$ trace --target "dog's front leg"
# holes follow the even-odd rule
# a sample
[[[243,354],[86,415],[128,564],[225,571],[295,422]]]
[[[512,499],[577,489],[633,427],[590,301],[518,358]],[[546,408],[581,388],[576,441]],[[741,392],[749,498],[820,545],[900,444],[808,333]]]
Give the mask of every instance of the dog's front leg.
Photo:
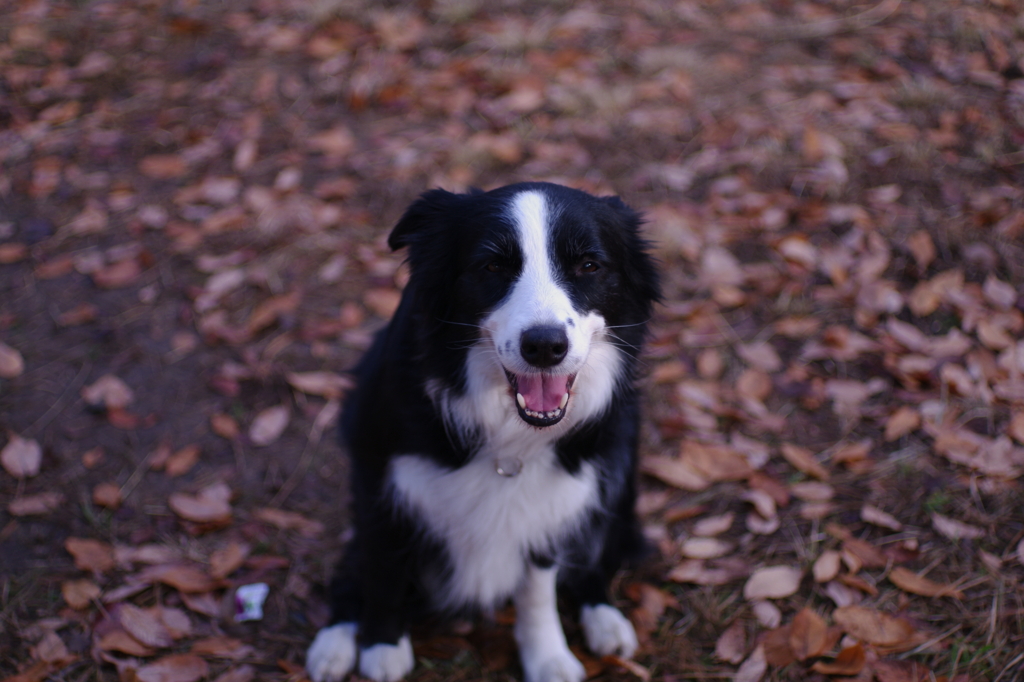
[[[556,588],[556,566],[541,567],[531,562],[528,566],[525,577],[514,598],[517,615],[515,632],[526,682],[581,682],[585,677],[585,671],[582,665],[569,650],[557,611]]]

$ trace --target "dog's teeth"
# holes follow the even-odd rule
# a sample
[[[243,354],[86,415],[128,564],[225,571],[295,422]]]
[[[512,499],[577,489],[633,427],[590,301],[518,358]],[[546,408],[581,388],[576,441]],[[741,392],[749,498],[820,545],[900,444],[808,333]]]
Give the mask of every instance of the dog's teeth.
[[[519,406],[521,408],[525,410],[526,409],[526,405],[525,400],[521,393],[517,393],[516,395],[516,399]]]
[[[563,395],[560,402],[559,409],[564,409],[568,401],[569,397],[569,396],[568,392],[567,392],[563,394]]]

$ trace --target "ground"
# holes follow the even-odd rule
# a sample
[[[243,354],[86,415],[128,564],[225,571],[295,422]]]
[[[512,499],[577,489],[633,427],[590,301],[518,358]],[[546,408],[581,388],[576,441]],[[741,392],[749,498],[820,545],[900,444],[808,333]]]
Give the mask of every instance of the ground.
[[[645,355],[641,509],[653,554],[617,581],[616,596],[643,639],[635,662],[583,659],[598,679],[695,679],[1022,680],[1024,670],[1024,191],[1024,20],[1015,0],[620,2],[429,0],[409,5],[351,0],[242,0],[234,3],[11,0],[0,5],[0,547],[0,678],[15,680],[300,680],[305,647],[325,619],[324,588],[348,531],[346,465],[333,426],[350,367],[395,306],[405,270],[383,241],[405,205],[426,188],[488,188],[519,180],[550,180],[622,198],[643,213],[667,290]],[[417,680],[520,679],[506,611],[475,622],[429,626],[415,636]],[[268,584],[262,619],[237,622],[234,601],[239,586]],[[582,645],[578,627],[566,620],[571,645]]]

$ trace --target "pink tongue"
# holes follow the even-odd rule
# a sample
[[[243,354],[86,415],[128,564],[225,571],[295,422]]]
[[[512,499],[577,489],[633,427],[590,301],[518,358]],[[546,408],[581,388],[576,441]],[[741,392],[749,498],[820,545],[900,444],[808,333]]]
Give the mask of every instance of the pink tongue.
[[[567,392],[568,375],[554,375],[530,374],[528,375],[517,375],[518,392],[523,396],[527,409],[536,412],[551,412],[560,406],[562,397]]]

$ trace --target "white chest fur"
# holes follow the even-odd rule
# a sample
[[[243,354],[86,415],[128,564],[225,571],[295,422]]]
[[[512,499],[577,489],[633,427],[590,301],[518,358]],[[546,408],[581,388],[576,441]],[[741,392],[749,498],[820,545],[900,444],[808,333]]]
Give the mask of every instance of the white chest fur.
[[[447,547],[452,565],[452,573],[440,594],[433,596],[440,607],[475,605],[491,608],[510,595],[522,579],[530,550],[549,551],[553,542],[579,529],[589,508],[597,502],[597,476],[593,467],[585,462],[576,475],[571,475],[558,465],[552,447],[545,443],[540,449],[516,453],[503,449],[502,456],[518,456],[523,463],[522,471],[514,477],[503,477],[495,472],[495,454],[483,450],[468,464],[456,470],[446,469],[423,457],[407,455],[396,458],[392,463],[391,484],[395,499],[427,527],[429,533]]]

